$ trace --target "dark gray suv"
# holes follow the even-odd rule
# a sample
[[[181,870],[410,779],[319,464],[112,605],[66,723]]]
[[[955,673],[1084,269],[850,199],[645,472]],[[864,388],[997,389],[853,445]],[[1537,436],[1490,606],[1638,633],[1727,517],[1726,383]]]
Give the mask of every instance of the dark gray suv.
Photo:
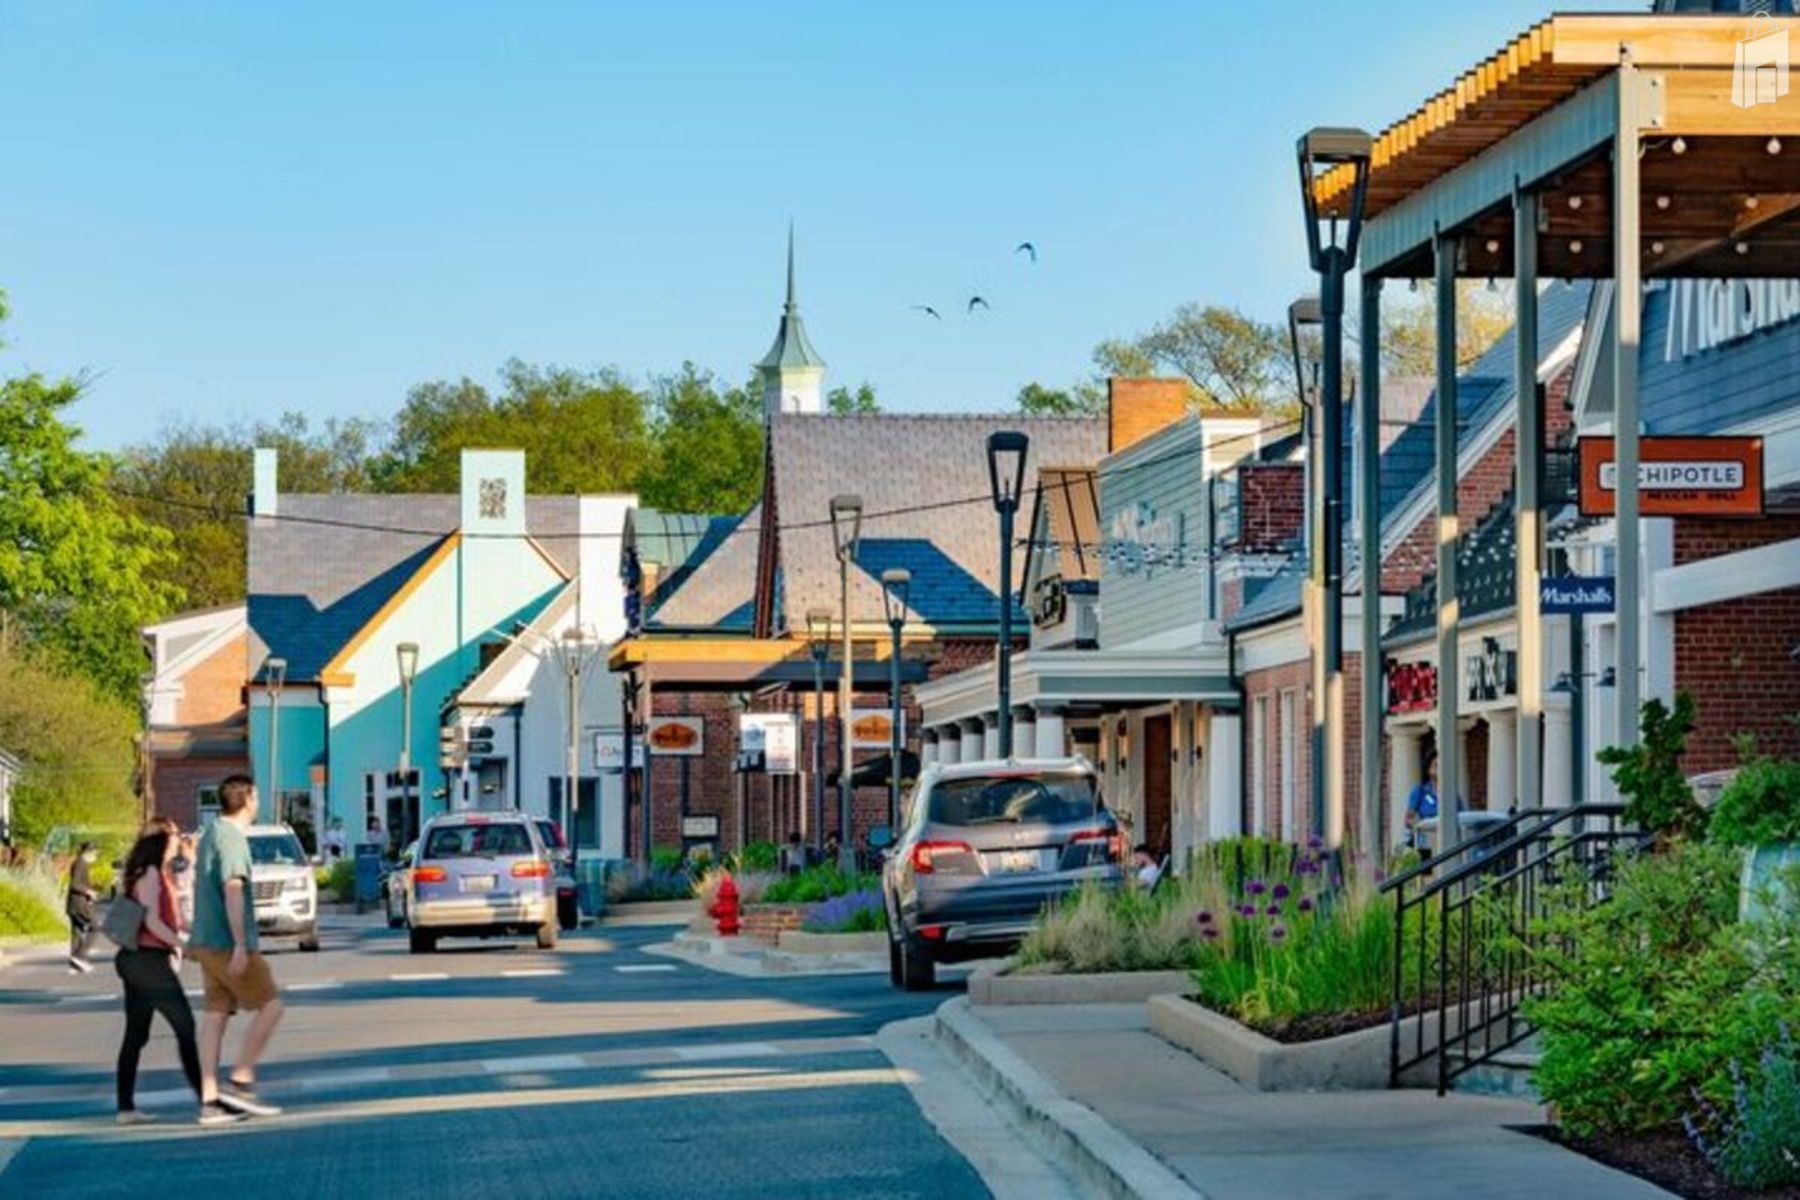
[[[883,871],[892,982],[910,991],[932,987],[937,964],[1008,952],[1025,936],[1043,907],[1088,880],[1116,883],[1123,879],[1124,834],[1101,800],[1096,774],[1084,758],[976,762],[928,767],[915,789]]]

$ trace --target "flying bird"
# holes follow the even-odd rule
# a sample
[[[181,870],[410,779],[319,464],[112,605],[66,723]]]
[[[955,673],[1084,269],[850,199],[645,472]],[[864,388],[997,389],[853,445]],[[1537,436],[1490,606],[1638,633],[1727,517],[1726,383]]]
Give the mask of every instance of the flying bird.
[[[989,302],[979,295],[975,295],[970,298],[967,304],[967,313],[972,314],[977,306],[986,309],[991,309]]]
[[[1015,249],[1014,253],[1024,252],[1028,253],[1031,262],[1035,264],[1038,260],[1038,253],[1034,244],[1029,241],[1023,241]]]
[[[927,305],[912,305],[912,309],[923,312],[933,318],[941,321],[941,315],[934,307]]]

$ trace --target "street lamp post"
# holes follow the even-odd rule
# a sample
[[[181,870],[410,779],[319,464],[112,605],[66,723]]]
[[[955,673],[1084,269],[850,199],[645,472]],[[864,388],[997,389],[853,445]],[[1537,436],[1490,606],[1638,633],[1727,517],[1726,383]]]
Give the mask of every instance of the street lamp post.
[[[564,787],[565,807],[568,819],[567,837],[572,866],[579,865],[578,825],[579,803],[579,748],[581,676],[589,647],[579,627],[572,626],[563,631],[560,644],[561,658],[566,680],[567,728],[564,771]]]
[[[832,615],[829,609],[815,607],[806,613],[809,653],[813,668],[814,696],[813,741],[813,810],[812,831],[815,848],[822,851],[824,845],[825,789],[824,669],[830,650]]]
[[[1020,499],[1029,444],[1028,435],[1018,431],[995,431],[986,439],[992,501],[999,518],[999,633],[997,649],[997,707],[1000,758],[1009,759],[1013,756],[1011,698],[1013,523]]]
[[[1322,627],[1327,567],[1323,436],[1319,409],[1322,329],[1322,308],[1316,297],[1302,297],[1289,306],[1288,323],[1298,396],[1301,402],[1306,460],[1306,546],[1308,561],[1308,612]],[[1324,762],[1326,747],[1325,698],[1329,690],[1328,657],[1318,644],[1326,636],[1322,628],[1312,634],[1309,757],[1316,765]],[[1312,833],[1323,837],[1327,803],[1327,768],[1310,771],[1308,811]]]
[[[268,789],[270,810],[274,821],[282,821],[287,818],[279,810],[279,777],[278,773],[279,733],[279,712],[281,692],[284,687],[287,663],[283,657],[270,657],[265,662],[264,676],[269,710],[269,756]]]
[[[849,873],[855,870],[852,803],[853,737],[853,653],[849,593],[850,566],[856,559],[863,515],[863,503],[860,495],[839,495],[830,501],[829,509],[836,551],[840,567],[840,598],[843,660],[839,687],[841,755],[840,759],[839,812],[840,865]]]
[[[402,827],[399,844],[404,845],[416,835],[412,806],[411,773],[412,712],[413,692],[419,655],[419,646],[411,641],[396,645],[396,659],[402,695],[402,719],[400,749],[398,761],[402,795]]]
[[[908,609],[911,574],[906,568],[892,568],[882,572],[884,610],[891,634],[890,675],[891,720],[890,779],[887,825],[891,831],[896,825],[900,808],[901,774],[901,761],[904,751],[901,666],[902,662],[902,632]]]
[[[1340,838],[1343,815],[1342,576],[1343,483],[1341,466],[1343,389],[1342,356],[1345,281],[1356,260],[1364,210],[1372,148],[1371,136],[1358,129],[1315,128],[1299,139],[1296,150],[1311,267],[1319,274],[1323,344],[1318,419],[1319,466],[1322,477],[1322,545],[1321,605],[1325,692],[1315,696],[1314,705],[1323,705],[1324,725],[1315,717],[1315,729],[1322,729],[1325,757],[1313,759],[1313,778],[1324,775],[1324,792],[1314,791],[1315,829],[1335,845]],[[1320,172],[1347,165],[1353,170],[1353,185],[1339,240],[1339,215],[1325,216],[1319,209],[1314,185]],[[1362,795],[1360,831],[1365,838],[1379,813],[1379,797]],[[1379,587],[1379,563],[1365,563],[1365,587]],[[1380,714],[1363,712],[1364,728]],[[1322,827],[1327,812],[1335,824],[1328,830]],[[1374,860],[1376,846],[1361,847]],[[1376,663],[1364,662],[1364,671],[1375,670]]]

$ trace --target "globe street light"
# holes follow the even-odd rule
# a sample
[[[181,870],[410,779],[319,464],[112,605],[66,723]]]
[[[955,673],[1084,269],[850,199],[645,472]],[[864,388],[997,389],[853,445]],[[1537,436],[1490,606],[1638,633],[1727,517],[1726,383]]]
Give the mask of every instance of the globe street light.
[[[840,865],[849,873],[855,870],[852,803],[853,735],[853,646],[851,632],[849,590],[850,567],[857,555],[863,516],[863,503],[860,495],[849,494],[836,496],[830,502],[829,509],[836,552],[840,567],[840,589],[843,661],[839,687],[841,757],[840,761],[839,812]]]
[[[1000,539],[999,584],[999,632],[997,650],[997,691],[999,754],[1002,759],[1012,758],[1011,676],[1013,523],[1022,491],[1029,441],[1028,435],[1018,431],[995,431],[986,439],[992,501],[999,516]]]
[[[891,634],[890,675],[891,708],[889,794],[887,825],[891,831],[896,825],[900,806],[901,760],[904,750],[901,671],[902,657],[902,630],[907,616],[911,577],[910,571],[904,568],[893,568],[883,571],[881,577],[884,611]]]

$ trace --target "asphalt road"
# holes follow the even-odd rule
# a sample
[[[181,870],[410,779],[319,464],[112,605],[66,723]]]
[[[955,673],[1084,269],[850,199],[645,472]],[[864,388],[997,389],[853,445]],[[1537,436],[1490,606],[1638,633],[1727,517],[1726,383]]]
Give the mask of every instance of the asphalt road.
[[[199,1130],[166,1027],[158,1023],[140,1080],[140,1107],[159,1116],[158,1124],[130,1131],[113,1125],[112,1070],[123,1021],[109,962],[82,979],[55,965],[15,964],[0,974],[0,1195],[76,1198],[129,1195],[137,1184],[159,1195],[287,1197],[571,1197],[860,1196],[945,1198],[989,1195],[977,1174],[919,1113],[902,1079],[869,1039],[886,1022],[926,1013],[946,995],[906,996],[872,975],[760,980],[731,977],[642,951],[674,930],[667,927],[609,927],[566,938],[552,953],[514,942],[450,942],[435,956],[410,956],[402,937],[372,928],[332,928],[320,953],[274,952],[270,958],[291,1006],[262,1071],[262,1093],[288,1110],[278,1118]],[[187,967],[183,983],[198,992],[198,970]]]

